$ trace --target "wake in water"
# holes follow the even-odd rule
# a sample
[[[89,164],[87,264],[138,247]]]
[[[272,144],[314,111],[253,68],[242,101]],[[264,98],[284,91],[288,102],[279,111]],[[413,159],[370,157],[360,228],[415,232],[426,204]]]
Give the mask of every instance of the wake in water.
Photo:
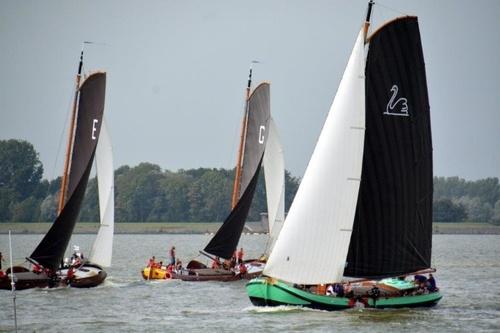
[[[254,313],[282,313],[303,312],[308,312],[312,311],[317,312],[328,312],[321,310],[317,310],[300,306],[285,305],[282,305],[278,306],[251,306],[247,307],[242,310],[243,312]]]

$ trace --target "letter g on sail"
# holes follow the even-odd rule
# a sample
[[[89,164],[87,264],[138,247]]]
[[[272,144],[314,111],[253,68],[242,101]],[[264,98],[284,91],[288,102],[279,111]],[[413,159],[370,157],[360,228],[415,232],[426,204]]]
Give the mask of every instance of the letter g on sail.
[[[398,94],[399,88],[397,85],[393,85],[390,90],[392,93],[392,95],[388,103],[387,102],[386,110],[384,113],[385,115],[402,116],[409,116],[408,109],[407,99],[403,97],[401,97],[396,100],[396,98]]]
[[[265,140],[265,136],[264,134],[265,130],[265,126],[261,125],[259,129],[259,144],[263,144]]]

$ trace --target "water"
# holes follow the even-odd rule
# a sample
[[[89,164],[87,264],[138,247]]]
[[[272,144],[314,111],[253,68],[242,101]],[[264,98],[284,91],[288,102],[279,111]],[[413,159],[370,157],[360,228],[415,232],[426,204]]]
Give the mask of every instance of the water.
[[[436,307],[427,309],[408,309],[388,310],[356,309],[339,312],[328,312],[291,307],[259,308],[252,306],[246,294],[243,281],[227,283],[220,282],[144,281],[139,272],[151,255],[166,258],[171,244],[176,246],[178,255],[185,262],[197,256],[197,251],[207,243],[210,236],[202,235],[115,235],[113,266],[108,272],[108,278],[103,285],[92,289],[34,289],[17,292],[17,312],[20,331],[39,332],[174,332],[232,332],[236,331],[267,332],[299,332],[303,331],[320,332],[336,331],[377,332],[400,331],[424,332],[461,331],[465,332],[500,331],[500,235],[434,235],[433,263],[438,269],[436,279],[444,297]],[[10,291],[0,291],[0,332],[11,331],[13,327],[12,301]],[[29,255],[42,235],[13,235],[14,255],[19,258]],[[241,239],[248,256],[257,256],[265,245],[266,237],[262,235],[246,235]],[[70,244],[78,244],[82,250],[89,249],[95,235],[76,235]],[[8,258],[8,235],[0,235],[0,251]]]

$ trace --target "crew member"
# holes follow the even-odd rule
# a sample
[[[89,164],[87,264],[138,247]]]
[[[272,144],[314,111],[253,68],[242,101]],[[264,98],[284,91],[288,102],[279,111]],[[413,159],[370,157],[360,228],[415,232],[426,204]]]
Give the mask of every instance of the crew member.
[[[211,268],[213,269],[217,269],[220,268],[220,263],[219,259],[220,259],[219,257],[215,257],[215,259],[213,260]]]
[[[432,274],[429,274],[429,278],[427,280],[427,289],[430,291],[428,292],[433,292],[437,290],[436,282]]]
[[[171,265],[175,265],[176,261],[176,256],[175,258],[176,253],[175,250],[175,246],[172,246],[169,252],[170,258],[170,263]]]
[[[239,251],[237,253],[238,264],[239,264],[243,263],[243,259],[244,253],[242,246]]]
[[[156,264],[155,261],[155,256],[151,256],[153,257],[149,259],[147,267],[152,268],[154,268]]]

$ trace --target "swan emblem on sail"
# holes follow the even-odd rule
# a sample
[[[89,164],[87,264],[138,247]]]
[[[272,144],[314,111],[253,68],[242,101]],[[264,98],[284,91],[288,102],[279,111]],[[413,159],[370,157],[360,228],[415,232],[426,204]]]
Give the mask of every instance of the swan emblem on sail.
[[[397,85],[393,85],[391,89],[392,95],[386,107],[386,111],[383,113],[387,115],[402,116],[409,116],[408,109],[407,99],[403,97],[401,97],[396,100],[397,94],[398,96],[398,91],[399,89]],[[396,109],[396,108],[399,104],[400,105],[400,109]]]

